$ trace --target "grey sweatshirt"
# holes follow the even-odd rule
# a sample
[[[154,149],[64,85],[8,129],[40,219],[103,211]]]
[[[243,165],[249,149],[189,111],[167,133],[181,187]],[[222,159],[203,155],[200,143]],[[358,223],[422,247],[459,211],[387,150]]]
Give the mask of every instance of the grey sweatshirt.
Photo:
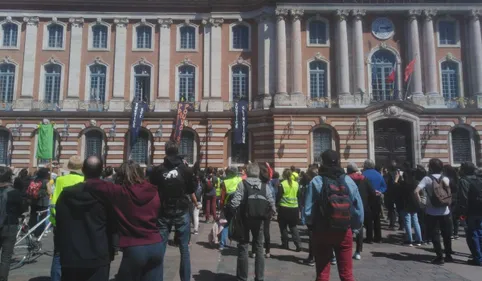
[[[235,209],[236,209],[240,206],[244,199],[244,186],[243,181],[238,184],[237,190],[233,195],[232,201],[231,199],[230,204],[230,208]],[[277,213],[276,212],[275,201],[273,195],[268,185],[266,188],[266,196],[273,214]],[[253,188],[257,189],[261,189],[262,183],[260,179],[256,178],[252,178],[248,177],[245,181]]]

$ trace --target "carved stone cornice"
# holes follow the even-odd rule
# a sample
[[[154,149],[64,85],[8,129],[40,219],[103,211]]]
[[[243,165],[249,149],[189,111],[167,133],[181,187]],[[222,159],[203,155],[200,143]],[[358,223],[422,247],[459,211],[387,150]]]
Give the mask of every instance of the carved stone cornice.
[[[158,22],[161,28],[170,28],[171,24],[172,26],[173,20],[169,18],[170,19],[158,19]]]
[[[304,13],[304,10],[300,9],[292,9],[291,11],[290,9],[290,14],[292,17],[293,21],[300,20],[302,17]]]
[[[69,21],[71,23],[72,27],[76,27],[77,28],[82,27],[84,22],[84,18],[80,17],[76,17],[78,18],[70,18]]]
[[[288,10],[286,9],[276,9],[275,12],[276,17],[278,21],[282,20],[286,20],[285,19],[288,14]]]
[[[117,27],[122,28],[126,28],[129,22],[129,19],[125,18],[115,18],[114,21],[114,25],[115,23]]]
[[[431,21],[436,14],[437,14],[437,10],[435,9],[425,9],[427,10],[423,10],[423,14],[425,18],[426,19],[424,20]]]
[[[335,16],[336,14],[337,19],[340,21],[345,21],[349,15],[349,11],[347,10],[337,10]]]
[[[482,14],[482,10],[473,9],[471,10],[470,10],[469,14],[469,18],[470,20],[474,20],[477,21],[481,19],[479,18]]]
[[[416,18],[422,14],[422,10],[418,10],[414,9],[413,10],[409,10],[408,12],[408,16],[410,21],[414,20],[418,19]]]
[[[202,24],[206,26],[217,27],[219,27],[224,21],[224,19],[222,18],[211,18],[207,19],[204,19],[202,20]]]
[[[33,16],[35,17],[24,17],[23,20],[27,25],[34,26],[38,26],[39,21],[39,17]]]
[[[366,14],[366,10],[360,9],[355,9],[357,10],[352,10],[351,13],[355,18],[357,20],[361,20]]]

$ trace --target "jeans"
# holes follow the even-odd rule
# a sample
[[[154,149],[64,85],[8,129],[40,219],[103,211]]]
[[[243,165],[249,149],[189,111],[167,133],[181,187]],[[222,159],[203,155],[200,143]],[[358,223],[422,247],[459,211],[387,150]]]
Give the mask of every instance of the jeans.
[[[411,212],[405,212],[404,210],[403,214],[405,223],[404,224],[406,236],[406,241],[410,243],[410,245],[413,241],[412,232],[412,224],[414,229],[415,232],[416,242],[421,242],[423,241],[422,237],[421,230],[418,220],[418,216],[417,213]]]
[[[0,244],[0,248],[2,252],[1,254],[0,271],[0,281],[7,281],[9,273],[10,268],[10,264],[13,253],[16,240],[16,235],[17,225],[6,225],[2,227],[7,229],[1,229]]]
[[[474,259],[475,263],[482,264],[482,217],[467,217],[467,231],[466,236],[467,244],[469,248]]]
[[[220,243],[219,241],[220,248],[224,248],[226,245],[228,240],[229,228],[229,223],[230,222],[226,223],[222,230],[220,234]]]
[[[211,197],[206,196],[205,203],[205,207],[206,221],[209,221],[211,214],[213,218],[215,220],[217,220],[216,209],[216,197],[214,196],[209,196]]]
[[[331,266],[330,263],[334,249],[337,262],[339,275],[341,281],[355,281],[353,274],[352,247],[352,240],[353,238],[351,229],[350,229],[344,233],[322,231],[324,232],[314,231],[313,234],[313,249],[315,257],[316,269],[316,281],[329,281],[330,277],[330,270]]]
[[[163,257],[161,253],[161,243],[155,243],[155,244],[127,247],[123,249],[123,256],[116,279],[116,281],[130,281],[134,280],[145,281],[155,281],[162,280],[162,275]]]
[[[162,260],[161,265],[161,276],[159,281],[163,281],[163,263],[170,231],[174,227],[176,236],[178,237],[179,247],[181,257],[179,273],[181,281],[189,281],[191,277],[191,267],[189,247],[190,235],[190,216],[188,212],[182,212],[167,216],[163,216],[158,219],[160,233],[162,238],[161,247]]]
[[[110,265],[106,265],[101,267],[91,268],[62,268],[62,281],[108,281],[109,277]]]
[[[263,221],[259,220],[254,220],[245,222],[245,228],[244,239],[238,243],[237,271],[237,281],[246,281],[248,273],[248,259],[249,237],[250,231],[253,238],[253,243],[256,255],[255,260],[255,281],[263,281],[264,279],[265,258],[263,254],[263,242],[264,238],[263,231]]]
[[[426,224],[427,228],[428,236],[432,241],[437,257],[443,257],[443,254],[441,244],[439,231],[441,232],[443,239],[445,254],[447,256],[451,256],[452,248],[452,244],[451,237],[452,229],[451,214],[443,216],[433,216],[426,214]]]
[[[192,212],[192,216],[194,228],[195,233],[196,232],[198,232],[199,228],[199,219],[200,209],[196,207],[194,207]]]

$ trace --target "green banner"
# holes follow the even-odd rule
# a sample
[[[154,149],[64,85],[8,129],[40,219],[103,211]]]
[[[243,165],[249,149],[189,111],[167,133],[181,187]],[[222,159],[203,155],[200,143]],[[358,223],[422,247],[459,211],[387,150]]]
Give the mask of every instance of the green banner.
[[[42,159],[52,159],[53,157],[53,153],[54,133],[54,129],[53,124],[40,124],[38,130],[37,156],[37,158]]]

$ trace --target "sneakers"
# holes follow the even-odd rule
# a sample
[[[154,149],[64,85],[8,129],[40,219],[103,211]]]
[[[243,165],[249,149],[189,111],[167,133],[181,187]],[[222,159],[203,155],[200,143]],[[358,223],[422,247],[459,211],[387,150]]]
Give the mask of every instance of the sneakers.
[[[255,258],[256,257],[256,253],[251,252],[250,254],[250,258]]]
[[[357,260],[361,260],[361,256],[360,253],[356,252],[355,253],[353,257],[353,259]]]
[[[308,266],[315,266],[315,261],[312,259],[306,259],[303,261],[303,265],[304,264]]]
[[[453,263],[454,261],[453,257],[450,255],[446,255],[444,259],[444,262],[449,263]]]
[[[219,251],[223,251],[224,250],[224,246],[219,246]]]
[[[423,242],[416,242],[415,245],[416,246],[418,247],[422,246]]]
[[[270,253],[265,253],[265,258],[270,258],[271,257]]]
[[[437,265],[441,265],[445,263],[445,262],[443,257],[437,257],[431,261],[431,263]]]
[[[337,263],[337,262],[336,258],[332,258],[330,263],[332,264],[330,265],[336,265]]]
[[[194,235],[198,235],[199,233],[196,229],[193,233]]]

